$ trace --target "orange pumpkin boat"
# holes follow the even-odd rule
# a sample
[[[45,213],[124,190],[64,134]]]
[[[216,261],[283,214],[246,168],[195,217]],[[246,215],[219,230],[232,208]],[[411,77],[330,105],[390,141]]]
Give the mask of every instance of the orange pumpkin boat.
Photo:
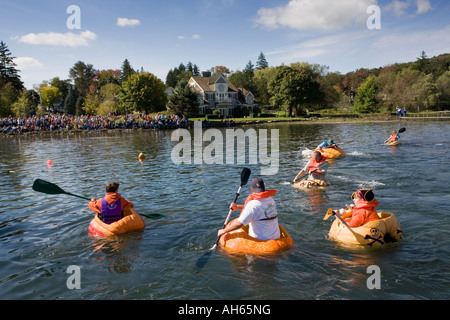
[[[136,231],[144,229],[145,225],[144,221],[137,211],[128,207],[123,210],[124,217],[117,221],[110,224],[106,224],[98,217],[97,213],[94,218],[90,223],[88,230],[90,234],[102,236],[110,236],[117,235],[132,231]]]
[[[346,155],[345,151],[344,151],[339,147],[334,148],[330,147],[328,148],[323,148],[320,150],[321,154],[327,156],[327,159],[336,159],[341,157],[345,157]]]
[[[266,254],[275,254],[286,250],[293,246],[294,242],[292,238],[283,227],[279,224],[280,232],[280,238],[271,240],[259,240],[248,235],[249,226],[248,225],[244,227],[225,234],[220,238],[219,243],[220,247],[230,253],[247,254],[255,254],[259,255]]]

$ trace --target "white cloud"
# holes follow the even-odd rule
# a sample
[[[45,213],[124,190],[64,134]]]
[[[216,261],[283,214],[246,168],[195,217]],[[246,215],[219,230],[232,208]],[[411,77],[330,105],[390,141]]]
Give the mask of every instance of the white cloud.
[[[416,13],[419,14],[421,14],[429,11],[430,9],[431,11],[431,4],[429,0],[417,0],[417,9]]]
[[[117,20],[117,26],[122,27],[133,27],[141,24],[140,20],[136,19],[120,18],[119,18]]]
[[[24,36],[19,37],[19,42],[28,44],[37,45],[44,45],[66,47],[71,47],[88,46],[89,40],[96,40],[97,36],[96,34],[88,30],[77,34],[71,32],[65,33],[47,32],[49,33],[30,33]]]
[[[266,29],[272,30],[281,27],[287,27],[300,30],[317,29],[330,30],[341,29],[355,25],[365,26],[366,21],[368,17],[367,10],[368,6],[376,4],[376,0],[341,0],[337,1],[319,0],[312,1],[310,0],[290,0],[287,5],[273,8],[260,8],[254,23]]]
[[[40,68],[44,65],[36,59],[31,57],[16,57],[18,58],[14,58],[14,62],[17,66],[19,70],[33,69],[38,68]]]
[[[408,0],[404,1],[398,0],[393,0],[391,3],[387,4],[384,8],[384,10],[391,11],[395,14],[394,15],[398,17],[407,14],[410,8],[418,7],[417,8],[414,14],[422,14],[427,12],[431,10],[431,5],[430,0]]]
[[[188,37],[181,35],[177,36],[178,39],[181,40],[191,39],[194,40],[200,40],[201,38],[202,37],[198,34],[195,34],[190,37]]]
[[[266,56],[268,56],[278,64],[304,61],[306,59],[315,59],[321,56],[331,53],[338,55],[351,51],[354,47],[351,43],[357,43],[362,39],[367,38],[368,34],[365,30],[361,32],[355,32],[321,37],[310,40],[303,41],[293,45],[277,49],[266,53]],[[351,42],[349,42],[349,38]]]

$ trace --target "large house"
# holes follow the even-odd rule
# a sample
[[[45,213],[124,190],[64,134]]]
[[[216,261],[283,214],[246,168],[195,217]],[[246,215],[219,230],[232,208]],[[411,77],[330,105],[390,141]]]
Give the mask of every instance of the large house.
[[[219,110],[224,117],[233,117],[237,108],[247,109],[249,113],[253,113],[254,109],[258,105],[255,101],[252,93],[243,89],[241,90],[237,88],[222,75],[213,75],[212,77],[210,72],[202,72],[202,76],[195,76],[191,77],[188,83],[192,90],[197,93],[199,101],[199,114],[204,115],[208,113],[208,108],[210,111]]]

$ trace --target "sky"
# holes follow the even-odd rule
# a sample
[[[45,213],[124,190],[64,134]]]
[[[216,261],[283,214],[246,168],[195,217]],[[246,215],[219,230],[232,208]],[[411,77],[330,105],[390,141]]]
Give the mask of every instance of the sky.
[[[152,73],[164,82],[168,71],[183,63],[193,62],[202,72],[216,66],[225,66],[232,71],[243,70],[249,61],[255,65],[260,52],[264,54],[270,66],[288,65],[295,62],[305,62],[328,66],[330,72],[339,72],[343,74],[362,68],[377,68],[396,63],[415,61],[423,51],[430,57],[450,52],[450,1],[442,0],[189,0],[142,1],[92,0],[87,1],[63,0],[0,0],[0,40],[6,43],[13,57],[22,80],[28,90],[55,77],[69,79],[69,70],[78,60],[91,65],[97,70],[120,69],[126,58],[134,69]]]

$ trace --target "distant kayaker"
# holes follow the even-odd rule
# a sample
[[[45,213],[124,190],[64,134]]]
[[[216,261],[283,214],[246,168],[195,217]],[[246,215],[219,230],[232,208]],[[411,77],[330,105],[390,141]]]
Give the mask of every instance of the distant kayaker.
[[[240,216],[229,223],[224,229],[220,229],[217,235],[219,237],[226,233],[243,227],[244,226],[249,225],[249,230],[248,234],[252,237],[261,240],[277,239],[280,238],[280,232],[277,215],[276,204],[273,198],[277,191],[278,190],[265,190],[264,180],[260,178],[254,178],[251,183],[251,187],[252,193],[247,198],[244,205],[238,205],[233,202],[230,206],[230,210],[242,210]]]
[[[325,170],[318,169],[318,166],[322,163],[327,159],[327,156],[323,155],[319,151],[315,150],[310,160],[305,166],[297,175],[292,182],[295,183],[299,177],[306,173],[309,173],[308,180],[325,180],[325,176],[326,172]]]
[[[390,136],[386,141],[385,139],[385,143],[390,142],[398,141],[398,140],[400,137],[396,131],[392,131],[391,135]]]
[[[123,216],[123,212],[122,212],[125,207],[133,208],[134,207],[133,203],[122,197],[118,192],[119,187],[119,183],[115,182],[110,182],[106,184],[106,193],[105,197],[100,199],[92,198],[90,203],[88,204],[88,208],[99,214],[99,218],[106,224],[110,224],[121,219]]]
[[[335,143],[333,139],[330,139],[323,142],[317,146],[316,150],[321,151],[321,149],[326,148],[336,148],[338,147],[336,143]]]
[[[380,204],[375,198],[373,191],[369,189],[362,189],[354,192],[351,197],[355,205],[352,211],[344,215],[341,217],[347,221],[351,228],[359,227],[366,224],[371,221],[375,221],[380,219],[375,208]]]

